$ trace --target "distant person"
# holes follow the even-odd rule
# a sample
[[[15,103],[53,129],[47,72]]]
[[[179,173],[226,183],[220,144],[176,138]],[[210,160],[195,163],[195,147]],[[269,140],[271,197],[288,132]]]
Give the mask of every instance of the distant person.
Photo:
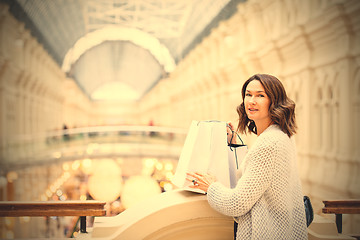
[[[157,134],[153,131],[150,131],[149,135],[152,137],[156,135]],[[153,120],[150,120],[148,125],[152,127],[153,126],[154,126]]]
[[[67,125],[65,124],[63,124],[63,137],[64,141],[67,141],[71,138],[70,137],[67,131],[68,129]]]

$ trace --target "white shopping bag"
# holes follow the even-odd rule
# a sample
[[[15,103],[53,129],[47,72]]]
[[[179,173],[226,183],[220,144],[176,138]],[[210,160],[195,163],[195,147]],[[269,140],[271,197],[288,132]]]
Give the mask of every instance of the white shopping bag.
[[[236,174],[240,161],[247,152],[247,147],[242,144],[231,147],[228,146],[227,139],[226,122],[216,121],[192,121],[179,160],[175,174],[171,182],[177,187],[196,192],[204,192],[197,189],[189,188],[190,182],[186,181],[186,172],[194,172],[207,173],[216,177],[216,179],[224,185],[230,188],[235,186],[237,181]]]

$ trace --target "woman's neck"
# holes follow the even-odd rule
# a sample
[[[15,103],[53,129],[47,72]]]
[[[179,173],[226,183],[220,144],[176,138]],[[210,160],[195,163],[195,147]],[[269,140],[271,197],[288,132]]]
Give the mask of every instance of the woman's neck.
[[[266,120],[259,122],[255,122],[257,132],[257,136],[258,136],[266,130],[269,126],[273,124],[273,122],[269,119],[270,120]]]

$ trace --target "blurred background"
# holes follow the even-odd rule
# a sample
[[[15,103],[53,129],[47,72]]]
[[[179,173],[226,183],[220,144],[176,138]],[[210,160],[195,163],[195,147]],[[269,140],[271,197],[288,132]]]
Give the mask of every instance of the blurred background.
[[[237,121],[236,107],[241,103],[240,89],[246,79],[256,73],[267,73],[277,76],[284,84],[289,95],[297,104],[296,112],[299,128],[296,136],[299,172],[302,180],[304,194],[310,196],[316,213],[321,214],[322,200],[360,198],[360,126],[360,1],[354,0],[182,0],[0,0],[0,201],[95,200],[107,201],[108,216],[117,214],[151,196],[175,189],[171,182],[191,120],[206,120]],[[77,227],[77,218],[68,217],[38,218],[0,218],[0,238],[31,237],[56,237],[71,236]],[[343,233],[359,231],[360,218],[356,215],[344,215]],[[256,137],[244,134],[245,143],[250,146]],[[20,224],[23,231],[15,231]]]

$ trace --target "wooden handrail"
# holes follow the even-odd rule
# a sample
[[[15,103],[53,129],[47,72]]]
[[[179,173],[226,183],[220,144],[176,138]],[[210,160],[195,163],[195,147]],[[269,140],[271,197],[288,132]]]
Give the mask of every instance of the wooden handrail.
[[[346,199],[342,200],[327,200],[323,201],[324,205],[322,212],[326,214],[335,214],[336,216],[336,222],[338,233],[342,233],[342,214],[360,214],[360,199]]]
[[[85,201],[44,201],[40,202],[32,201],[0,201],[0,217],[13,217],[30,216],[34,217],[39,216],[80,216],[80,230],[82,233],[86,233],[86,216],[106,216],[106,211],[105,206],[106,202],[90,200]]]

